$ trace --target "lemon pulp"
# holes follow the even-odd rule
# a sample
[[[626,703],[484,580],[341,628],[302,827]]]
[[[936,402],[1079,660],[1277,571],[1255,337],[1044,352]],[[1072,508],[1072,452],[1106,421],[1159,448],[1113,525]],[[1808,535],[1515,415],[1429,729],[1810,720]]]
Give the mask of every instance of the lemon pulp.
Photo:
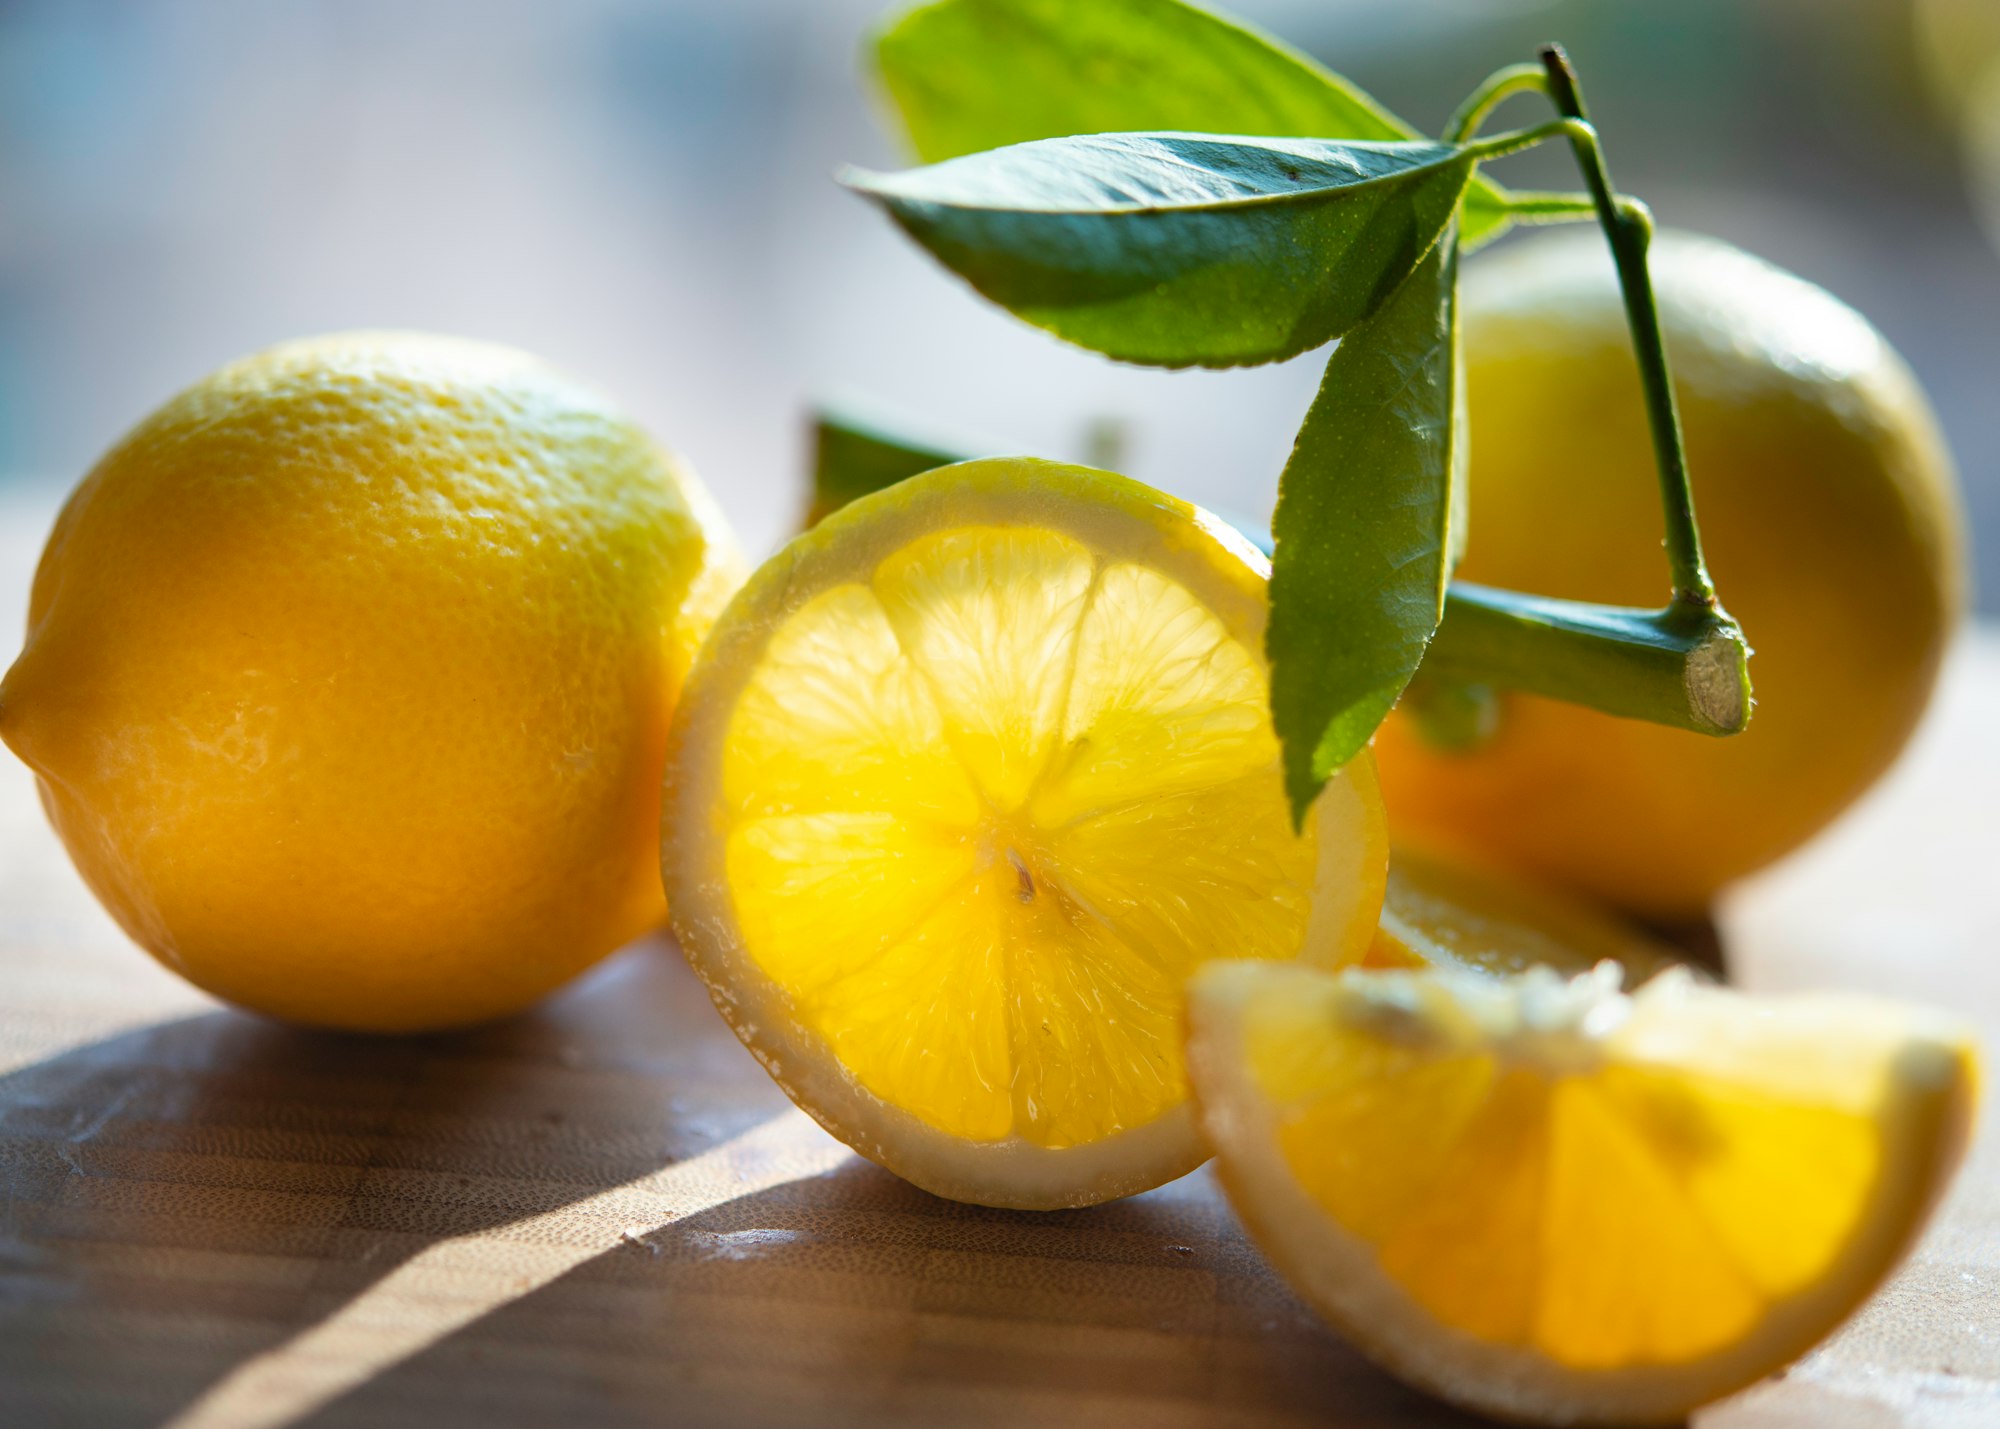
[[[866,576],[831,585],[794,610],[773,633],[732,714],[724,746],[720,815],[733,908],[748,957],[788,995],[793,1012],[869,1092],[948,1135],[981,1142],[1015,1137],[1049,1149],[1080,1145],[1153,1120],[1185,1098],[1179,1024],[1183,978],[1208,957],[1294,957],[1305,940],[1315,859],[1314,826],[1295,837],[1287,817],[1261,659],[1186,585],[1151,566],[1100,554],[1065,532],[1031,526],[975,525],[932,531],[893,551]]]
[[[1271,1136],[1272,1159],[1222,1143],[1224,1171],[1253,1225],[1309,1205],[1329,1230],[1284,1233],[1290,1254],[1340,1256],[1345,1269],[1318,1271],[1341,1317],[1394,1364],[1462,1402],[1526,1413],[1495,1386],[1537,1384],[1533,1406],[1648,1422],[1747,1383],[1804,1350],[1860,1303],[1914,1234],[1963,1147],[1976,1073],[1969,1039],[1941,1019],[1871,1000],[1825,995],[1756,1000],[1668,973],[1627,997],[1610,969],[1566,983],[1545,969],[1518,979],[1403,972],[1322,975],[1283,969],[1229,980],[1205,973],[1193,992],[1197,1042],[1220,1016],[1246,1072],[1233,1093],[1200,1064],[1204,1112],[1247,1094]],[[1359,1288],[1376,1274],[1395,1284],[1420,1320]],[[1470,1346],[1516,1353],[1536,1369],[1500,1372]],[[1268,1194],[1273,1173],[1305,1194],[1296,1205]],[[1372,1271],[1334,1248],[1359,1244]],[[1239,1133],[1209,1117],[1226,1144]]]
[[[1373,968],[1454,968],[1506,976],[1544,965],[1565,976],[1583,972],[1608,959],[1623,969],[1626,986],[1635,986],[1679,961],[1673,950],[1577,895],[1540,885],[1458,854],[1402,844],[1392,852],[1380,922],[1363,965]]]

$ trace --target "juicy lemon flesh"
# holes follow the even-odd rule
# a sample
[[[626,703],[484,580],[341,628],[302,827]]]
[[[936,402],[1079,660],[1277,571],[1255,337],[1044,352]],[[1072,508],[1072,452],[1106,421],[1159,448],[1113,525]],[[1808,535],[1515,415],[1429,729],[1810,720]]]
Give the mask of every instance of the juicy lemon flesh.
[[[1631,999],[1615,993],[1555,1029],[1468,1027],[1463,1008],[1413,990],[1443,979],[1377,973],[1387,984],[1333,983],[1316,999],[1291,990],[1257,999],[1244,1037],[1254,1080],[1276,1110],[1280,1151],[1302,1188],[1337,1224],[1372,1247],[1384,1272],[1436,1321],[1484,1341],[1530,1350],[1570,1371],[1691,1364],[1741,1344],[1783,1303],[1810,1294],[1879,1225],[1920,1216],[1923,1198],[1893,1184],[1917,1158],[1906,1148],[1939,1144],[1971,1074],[1965,1046],[1913,1046],[1900,1019],[1858,1003],[1762,1004],[1670,975]]]
[[[745,950],[854,1079],[876,1096],[952,1136],[985,1142],[1017,1137],[1049,1149],[1085,1144],[1152,1120],[1185,1099],[1180,1026],[1183,978],[1207,957],[1294,957],[1305,938],[1315,857],[1314,827],[1291,831],[1260,657],[1185,585],[1139,562],[1101,558],[1069,534],[1032,526],[977,526],[932,532],[890,554],[869,576],[821,590],[775,630],[730,719],[722,777],[727,874]]]
[[[1582,973],[1609,959],[1623,969],[1625,985],[1633,987],[1679,961],[1671,950],[1610,913],[1578,897],[1439,850],[1398,846],[1392,854],[1380,921],[1363,965],[1372,968],[1454,968],[1505,976],[1543,965],[1567,976]]]

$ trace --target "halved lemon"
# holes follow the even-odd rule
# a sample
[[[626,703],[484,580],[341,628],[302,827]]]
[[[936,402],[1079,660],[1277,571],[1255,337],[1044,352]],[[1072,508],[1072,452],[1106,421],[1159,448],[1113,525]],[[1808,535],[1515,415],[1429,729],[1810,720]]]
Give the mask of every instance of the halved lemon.
[[[1206,1159],[1186,1099],[1181,1030],[1185,976],[1208,958],[1359,962],[1379,912],[1387,855],[1382,807],[1365,755],[1329,786],[1299,835],[1290,824],[1267,703],[1265,562],[1209,514],[1119,476],[1041,461],[993,458],[944,468],[853,503],[792,542],[756,574],[725,611],[690,676],[670,740],[663,864],[674,930],[726,1019],[797,1103],[857,1150],[932,1192],[985,1204],[1037,1208],[1088,1204],[1159,1185]]]
[[[1234,965],[1205,968],[1190,984],[1190,1078],[1232,1202],[1269,1258],[1333,1324],[1396,1375],[1482,1413],[1538,1423],[1662,1424],[1751,1383],[1802,1354],[1862,1304],[1911,1243],[1958,1162],[1971,1122],[1977,1066],[1969,1036],[1940,1017],[1880,1001],[1835,995],[1752,998],[1668,972],[1627,996],[1611,967],[1566,982],[1545,968],[1509,979],[1460,972],[1344,971]]]
[[[1578,975],[1609,959],[1623,969],[1625,986],[1634,987],[1683,960],[1669,947],[1581,897],[1490,866],[1469,855],[1398,841],[1393,846],[1380,924],[1363,965],[1372,968],[1456,968],[1506,976],[1544,965],[1563,975]]]

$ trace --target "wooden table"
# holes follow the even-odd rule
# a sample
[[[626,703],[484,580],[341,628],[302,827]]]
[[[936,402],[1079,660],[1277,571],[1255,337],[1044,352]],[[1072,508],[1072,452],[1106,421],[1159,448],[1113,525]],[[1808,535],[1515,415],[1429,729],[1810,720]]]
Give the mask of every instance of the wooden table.
[[[338,1426],[1013,1424],[1437,1426],[1474,1423],[1379,1376],[1298,1304],[1239,1233],[1208,1174],[1094,1210],[1037,1216],[936,1201],[847,1152],[789,1107],[718,1020],[669,944],[637,945],[528,1017],[467,1035],[395,1041],[304,1034],[220,1009],[130,948],[84,892],[42,820],[25,772],[0,758],[0,1425]],[[2000,639],[1968,640],[1917,751],[1856,817],[1725,909],[1724,928],[1741,981],[1760,988],[1842,984],[1945,1002],[2000,1030]],[[1988,1134],[1938,1225],[1905,1271],[1843,1334],[1788,1374],[1700,1417],[1702,1429],[2000,1426],[2000,1159]],[[0,627],[11,632],[49,503],[0,497]]]

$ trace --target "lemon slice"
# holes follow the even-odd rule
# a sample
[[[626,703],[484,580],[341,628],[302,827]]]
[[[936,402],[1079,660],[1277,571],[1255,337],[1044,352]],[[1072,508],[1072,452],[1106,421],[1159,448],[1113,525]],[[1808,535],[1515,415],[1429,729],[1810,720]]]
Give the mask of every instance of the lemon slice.
[[[856,1149],[935,1194],[1007,1207],[1082,1206],[1183,1175],[1205,1157],[1186,1099],[1181,1029],[1184,977],[1206,958],[1361,960],[1377,920],[1387,856],[1382,809],[1366,757],[1333,783],[1296,835],[1285,802],[1262,653],[1267,568],[1259,555],[1213,516],[1118,476],[1045,462],[1002,458],[949,466],[854,503],[795,540],[755,575],[724,613],[691,675],[671,734],[663,868],[676,935],[730,1024],[797,1103]]]
[[[1486,865],[1472,857],[1398,842],[1393,846],[1380,924],[1363,965],[1373,968],[1453,968],[1505,975],[1544,965],[1565,976],[1585,972],[1607,959],[1623,969],[1625,986],[1636,986],[1681,960],[1672,949],[1582,898]]]
[[[1968,1133],[1977,1074],[1967,1034],[1928,1013],[1837,994],[1752,998],[1669,972],[1627,996],[1610,968],[1566,982],[1544,968],[1518,977],[1218,965],[1198,973],[1189,990],[1191,1080],[1232,1201],[1269,1257],[1334,1324],[1394,1374],[1481,1413],[1538,1422],[1657,1424],[1745,1386],[1802,1354],[1860,1305],[1908,1248],[1957,1163]]]

